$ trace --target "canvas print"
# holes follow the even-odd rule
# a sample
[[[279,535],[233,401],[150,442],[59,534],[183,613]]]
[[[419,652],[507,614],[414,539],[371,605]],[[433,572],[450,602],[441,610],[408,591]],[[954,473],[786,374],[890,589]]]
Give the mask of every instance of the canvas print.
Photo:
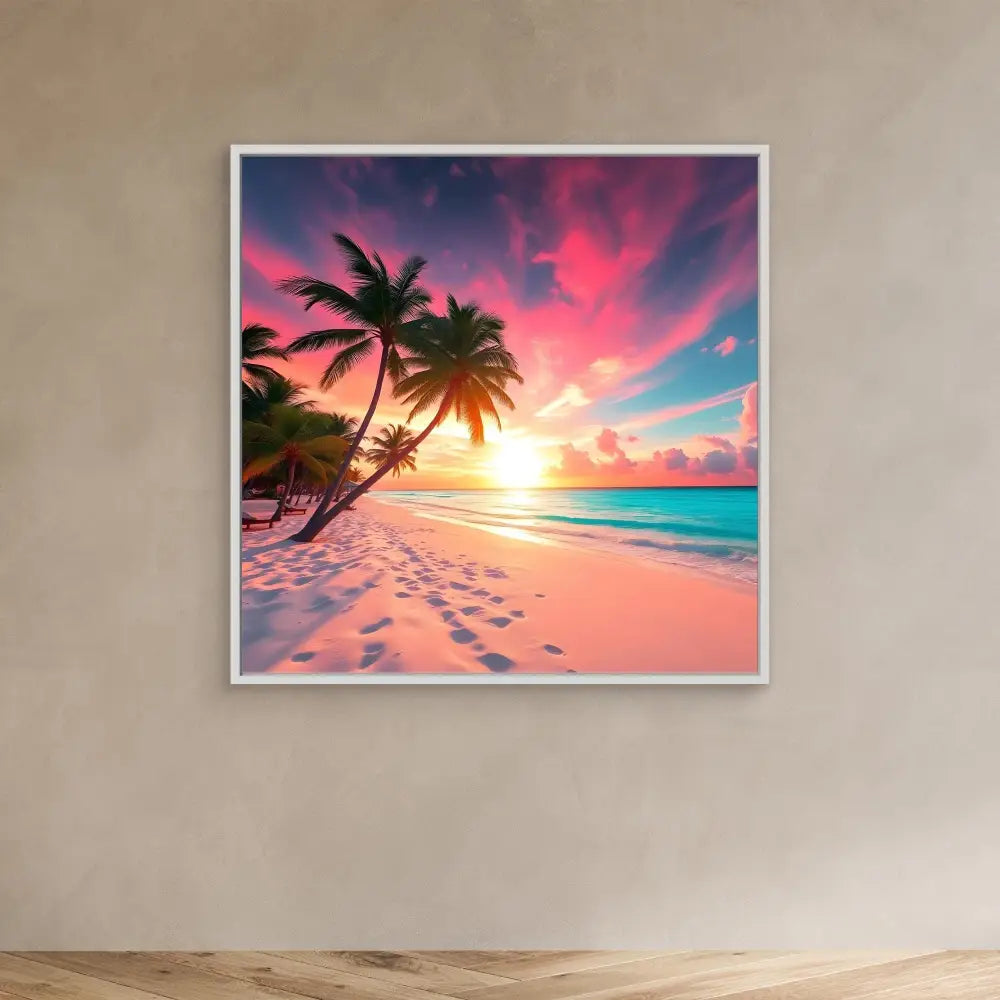
[[[757,488],[764,464],[766,153],[758,148],[703,150],[346,150],[234,148],[234,506],[239,514],[235,676],[241,680],[759,682],[766,677],[762,654],[762,508]]]

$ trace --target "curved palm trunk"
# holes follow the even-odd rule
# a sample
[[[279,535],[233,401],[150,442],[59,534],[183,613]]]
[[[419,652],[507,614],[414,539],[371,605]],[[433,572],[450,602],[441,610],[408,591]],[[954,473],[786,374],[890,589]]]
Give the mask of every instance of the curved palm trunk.
[[[423,442],[445,417],[451,405],[453,394],[449,391],[443,399],[435,416],[425,429],[404,449],[400,453],[393,462],[385,464],[366,480],[351,491],[324,515],[322,528],[324,527],[343,510],[347,508],[358,498],[368,491],[382,478],[398,466],[401,461],[414,451]]]
[[[276,521],[281,519],[288,502],[290,498],[290,494],[294,484],[295,473],[296,469],[296,461],[289,462],[288,476],[285,489],[279,501],[275,514]]]
[[[383,385],[389,353],[389,345],[383,341],[378,372],[373,396],[368,409],[348,449],[337,477],[335,481],[327,487],[319,504],[301,531],[291,536],[292,541],[303,542],[311,542],[329,521],[326,514],[332,500],[338,495],[344,484],[352,462],[358,450],[376,410]]]

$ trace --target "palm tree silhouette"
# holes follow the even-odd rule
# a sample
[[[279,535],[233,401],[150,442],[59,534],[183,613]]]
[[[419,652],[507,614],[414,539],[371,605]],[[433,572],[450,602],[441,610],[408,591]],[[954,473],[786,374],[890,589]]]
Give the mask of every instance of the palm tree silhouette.
[[[253,422],[263,422],[266,415],[271,408],[277,406],[291,406],[299,409],[312,410],[313,404],[304,398],[305,386],[280,375],[265,377],[260,383],[249,385],[244,382],[241,392],[241,403],[242,419]],[[332,428],[330,433],[337,433]]]
[[[288,361],[287,352],[273,343],[279,335],[275,330],[258,323],[243,325],[241,333],[241,345],[242,373],[244,385],[260,387],[269,379],[281,377],[275,369],[258,361],[263,358]]]
[[[345,456],[336,480],[329,484],[321,502],[307,524],[294,538],[300,541],[310,541],[319,530],[318,522],[340,489],[376,410],[386,375],[395,386],[407,373],[407,354],[419,339],[422,326],[417,318],[430,302],[430,293],[417,282],[426,260],[414,255],[405,260],[395,274],[390,275],[382,258],[374,251],[370,258],[353,240],[341,233],[334,233],[333,238],[344,258],[353,283],[350,291],[317,278],[306,276],[288,277],[277,284],[278,290],[304,300],[306,310],[317,304],[348,322],[351,326],[318,330],[296,338],[288,347],[289,352],[336,350],[321,376],[320,387],[326,390],[378,349],[379,365],[371,401]]]
[[[366,452],[366,457],[369,462],[377,466],[392,463],[392,477],[399,477],[404,470],[416,471],[415,450],[407,450],[414,439],[414,433],[404,424],[388,424],[373,438],[373,442]]]

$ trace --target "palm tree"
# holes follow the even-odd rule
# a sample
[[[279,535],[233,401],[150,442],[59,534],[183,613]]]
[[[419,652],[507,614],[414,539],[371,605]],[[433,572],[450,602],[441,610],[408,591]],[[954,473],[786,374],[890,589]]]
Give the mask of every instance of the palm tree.
[[[245,385],[259,386],[269,378],[279,377],[279,373],[270,366],[259,363],[259,359],[266,358],[288,361],[287,352],[273,343],[279,335],[275,330],[258,323],[243,325],[241,333],[242,363],[243,380]]]
[[[241,392],[241,403],[242,419],[261,423],[270,409],[276,406],[289,406],[306,410],[312,409],[313,404],[304,397],[305,386],[278,374],[262,378],[260,382],[253,384],[244,383]]]
[[[334,434],[348,441],[352,441],[358,430],[358,420],[344,413],[331,412],[329,413],[317,413],[318,417],[325,422],[327,433]]]
[[[374,437],[372,446],[366,450],[366,459],[378,467],[392,462],[392,476],[397,477],[405,470],[416,471],[415,450],[410,451],[406,450],[415,437],[413,433],[405,424],[388,424]]]
[[[436,412],[429,424],[400,451],[395,461],[384,465],[340,500],[318,519],[319,525],[311,534],[308,526],[292,538],[298,541],[310,541],[337,515],[370,489],[406,457],[411,454],[452,411],[458,421],[466,425],[473,445],[482,445],[485,440],[484,418],[492,419],[500,430],[501,422],[496,403],[513,410],[515,404],[504,388],[509,381],[523,383],[515,358],[506,348],[502,335],[504,324],[499,317],[483,311],[475,304],[460,306],[450,294],[446,317],[425,317],[425,337],[411,349],[410,361],[417,370],[396,384],[396,395],[412,406],[408,420],[436,405]]]
[[[280,519],[293,488],[297,472],[301,469],[306,471],[310,477],[327,483],[348,448],[347,442],[337,436],[324,433],[325,429],[312,413],[294,406],[274,406],[266,413],[266,422],[243,422],[244,454],[249,456],[242,473],[244,483],[256,476],[274,471],[280,466],[286,473],[285,489],[275,514]]]
[[[305,276],[290,277],[278,283],[277,289],[304,300],[306,310],[318,304],[349,323],[348,327],[319,330],[296,338],[289,347],[289,352],[336,350],[322,375],[319,387],[327,389],[378,349],[379,365],[371,401],[345,456],[338,476],[327,488],[319,506],[296,539],[309,541],[318,531],[318,520],[340,489],[374,415],[387,373],[394,387],[407,374],[406,357],[401,351],[408,351],[418,338],[422,324],[416,319],[430,302],[430,293],[417,282],[426,262],[423,257],[408,257],[394,275],[390,275],[381,257],[373,251],[371,258],[345,234],[335,233],[332,237],[343,255],[354,286],[350,291],[313,277]]]

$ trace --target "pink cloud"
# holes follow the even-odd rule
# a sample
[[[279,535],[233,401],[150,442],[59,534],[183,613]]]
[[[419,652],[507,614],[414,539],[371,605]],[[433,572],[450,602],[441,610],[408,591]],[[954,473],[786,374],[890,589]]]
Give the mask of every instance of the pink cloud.
[[[508,229],[508,242],[509,252],[514,261],[523,266],[526,255],[526,242],[529,231],[529,226],[521,216],[513,202],[507,195],[498,194],[495,199],[506,217]]]
[[[730,335],[713,347],[713,351],[723,357],[725,357],[733,353],[738,345],[738,341],[734,336]]]
[[[697,435],[699,441],[704,442],[713,448],[735,453],[737,449],[727,438],[721,436],[711,435]]]
[[[576,449],[570,442],[560,446],[561,458],[559,465],[550,471],[562,477],[578,477],[590,475],[597,471],[597,466],[586,451]]]
[[[610,471],[615,472],[630,472],[638,466],[637,462],[631,459],[625,454],[623,450],[619,449],[615,455],[614,460],[610,465]]]
[[[571,443],[561,444],[559,448],[561,458],[559,464],[548,469],[547,473],[549,477],[558,481],[571,481],[576,485],[590,485],[605,481],[608,475],[630,474],[641,464],[629,458],[617,442],[618,436],[613,430],[606,428],[595,438],[595,443],[599,451],[612,460],[604,462],[595,462],[588,452],[577,448]]]
[[[457,163],[453,162],[450,166],[449,171],[449,176],[456,178],[465,178],[465,173]]]
[[[689,459],[683,449],[677,448],[671,448],[664,452],[654,452],[653,461],[661,461],[667,470],[682,470],[688,467]]]
[[[438,194],[438,188],[433,185],[424,193],[422,200],[423,206],[430,208],[435,204]]]
[[[740,417],[740,425],[744,439],[749,443],[756,443],[758,435],[758,418],[757,407],[758,385],[756,381],[746,388],[743,398],[743,407]]]
[[[707,473],[728,474],[737,470],[738,458],[734,451],[716,450],[710,452],[701,458],[699,467],[700,471]]]
[[[598,450],[607,455],[613,456],[619,451],[618,438],[618,433],[609,428],[604,428],[596,439],[596,443]]]
[[[601,432],[595,439],[596,446],[600,452],[613,459],[612,463],[602,466],[614,472],[623,472],[630,471],[636,467],[638,463],[629,458],[619,444],[619,434],[611,428],[603,428]]]

